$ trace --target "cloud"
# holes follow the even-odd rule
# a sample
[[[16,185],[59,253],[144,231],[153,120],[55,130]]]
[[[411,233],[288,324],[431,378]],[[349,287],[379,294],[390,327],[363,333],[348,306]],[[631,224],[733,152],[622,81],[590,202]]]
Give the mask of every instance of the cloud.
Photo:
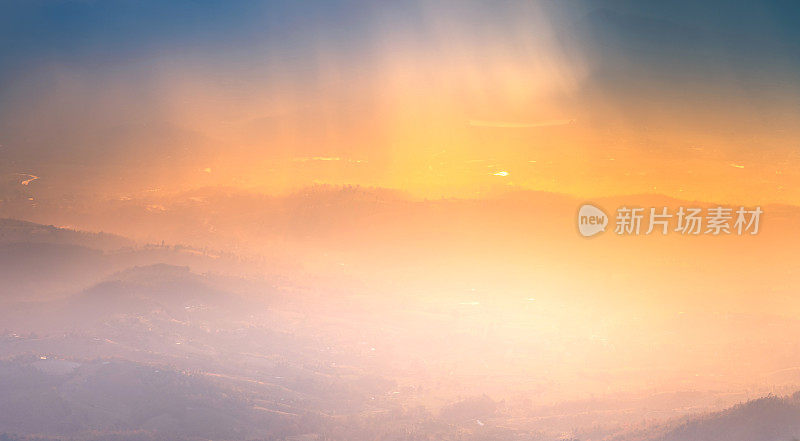
[[[326,157],[316,156],[314,157],[302,157],[294,158],[294,161],[300,162],[317,161],[339,161],[343,159],[339,157]]]
[[[574,119],[558,119],[560,120],[555,120],[536,122],[520,122],[498,121],[476,120],[470,120],[468,125],[475,127],[504,128],[535,128],[557,126],[568,125],[574,123]]]

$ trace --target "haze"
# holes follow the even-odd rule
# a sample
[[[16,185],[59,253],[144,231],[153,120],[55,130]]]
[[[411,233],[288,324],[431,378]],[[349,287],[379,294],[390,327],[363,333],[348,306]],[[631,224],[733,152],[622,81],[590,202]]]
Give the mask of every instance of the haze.
[[[0,439],[455,439],[787,441],[800,435],[800,380],[797,236],[800,225],[798,8],[786,2],[405,2],[11,1],[0,7],[0,332]],[[624,237],[610,230],[587,240],[576,231],[576,212],[587,201],[612,214],[619,207],[762,207],[760,234],[688,237],[677,233]],[[755,427],[753,420],[769,422],[772,432]]]

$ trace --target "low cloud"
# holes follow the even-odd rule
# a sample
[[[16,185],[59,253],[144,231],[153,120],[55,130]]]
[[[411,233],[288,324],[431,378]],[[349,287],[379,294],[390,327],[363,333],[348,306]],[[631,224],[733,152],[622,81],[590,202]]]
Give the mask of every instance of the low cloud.
[[[533,128],[557,126],[567,125],[573,123],[574,119],[558,119],[560,120],[555,120],[535,122],[521,122],[499,121],[475,120],[470,120],[468,125],[475,127],[506,128]]]

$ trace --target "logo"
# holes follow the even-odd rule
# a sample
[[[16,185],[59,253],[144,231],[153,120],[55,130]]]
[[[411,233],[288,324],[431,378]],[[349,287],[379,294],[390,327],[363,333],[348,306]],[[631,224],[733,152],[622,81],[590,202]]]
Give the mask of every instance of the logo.
[[[578,211],[578,229],[581,235],[585,237],[590,237],[602,232],[604,232],[609,222],[608,216],[599,208],[589,204],[583,204]]]
[[[713,206],[705,208],[699,207],[678,207],[677,212],[668,207],[648,208],[621,206],[616,211],[615,226],[614,231],[617,236],[632,236],[657,234],[666,235],[671,232],[686,236],[701,235],[721,236],[730,235],[755,235],[759,233],[761,216],[764,212],[759,205],[751,209],[741,206],[735,211],[733,207]],[[603,210],[591,204],[584,204],[578,210],[578,230],[583,237],[590,237],[605,231],[610,219]]]

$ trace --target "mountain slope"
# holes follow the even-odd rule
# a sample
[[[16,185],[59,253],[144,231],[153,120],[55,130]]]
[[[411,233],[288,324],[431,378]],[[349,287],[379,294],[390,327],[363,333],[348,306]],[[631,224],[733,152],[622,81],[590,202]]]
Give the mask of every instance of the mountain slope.
[[[615,438],[615,441],[790,441],[800,438],[800,392],[788,397],[769,396],[737,405],[727,410],[702,416],[689,417],[680,421],[637,433]]]
[[[37,361],[27,360],[0,361],[0,427],[9,433],[48,435],[64,435],[87,439],[94,433],[137,434],[143,439],[241,439],[279,432],[289,427],[292,417],[275,412],[265,412],[257,409],[247,394],[204,376],[189,374],[162,367],[117,360],[79,362],[46,359]]]

